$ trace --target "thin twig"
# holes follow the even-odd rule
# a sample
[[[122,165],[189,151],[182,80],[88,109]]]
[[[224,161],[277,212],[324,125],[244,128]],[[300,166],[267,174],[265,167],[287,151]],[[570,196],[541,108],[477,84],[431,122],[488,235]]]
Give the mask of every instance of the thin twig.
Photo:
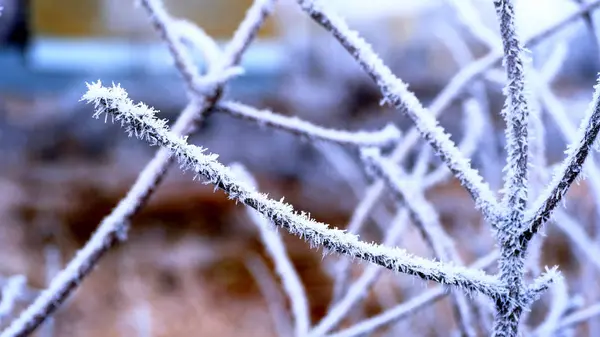
[[[359,278],[348,287],[340,297],[333,307],[329,310],[325,317],[311,330],[309,336],[314,337],[322,336],[339,324],[351,309],[355,307],[360,300],[366,296],[370,287],[374,284],[381,273],[385,270],[376,265],[369,265]],[[398,240],[405,227],[408,217],[408,212],[404,208],[398,211],[382,244],[387,247],[394,245]]]
[[[353,147],[388,147],[393,145],[400,140],[400,132],[394,125],[389,124],[380,131],[370,132],[361,131],[353,132],[330,129],[321,127],[295,117],[289,117],[274,113],[267,110],[259,110],[241,103],[228,101],[219,103],[215,108],[218,111],[226,113],[236,118],[247,119],[262,125],[270,126],[277,129],[281,129],[307,138],[312,140],[316,139]]]
[[[279,337],[284,337],[293,335],[292,320],[289,316],[286,307],[286,303],[285,296],[279,291],[279,287],[266,264],[257,254],[253,254],[245,258],[245,265],[255,280],[262,295],[265,299],[272,317],[273,325]]]
[[[285,291],[291,303],[292,311],[295,324],[295,336],[300,337],[305,336],[310,327],[310,317],[308,299],[302,281],[288,255],[280,235],[271,228],[270,222],[254,209],[247,207],[247,213],[259,230],[263,244],[269,254],[275,265],[275,269],[281,280]],[[244,181],[255,189],[257,185],[255,180],[245,168],[240,164],[233,164],[229,166],[240,181]]]
[[[503,114],[506,124],[506,147],[508,155],[504,189],[505,197],[504,203],[511,211],[510,224],[518,224],[522,219],[527,201],[528,166],[528,144],[529,140],[528,133],[529,105],[525,92],[525,81],[523,53],[523,49],[515,28],[515,15],[512,0],[496,0],[494,3],[499,20],[504,52],[503,63],[506,69],[508,83],[505,89],[507,100]]]

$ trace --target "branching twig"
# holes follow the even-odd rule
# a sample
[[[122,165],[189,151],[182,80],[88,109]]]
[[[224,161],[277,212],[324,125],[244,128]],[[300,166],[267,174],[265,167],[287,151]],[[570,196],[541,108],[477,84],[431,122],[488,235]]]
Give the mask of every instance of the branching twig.
[[[275,265],[275,269],[281,280],[284,288],[290,300],[295,324],[295,336],[300,337],[305,336],[310,327],[310,319],[308,299],[303,284],[286,251],[284,243],[279,234],[274,231],[268,221],[260,214],[255,210],[247,207],[248,215],[259,229],[262,241]],[[256,187],[256,181],[242,165],[238,164],[230,166],[234,173],[240,180],[245,182],[254,188]]]
[[[528,134],[529,104],[525,94],[525,80],[523,56],[523,49],[515,28],[515,14],[512,0],[495,0],[494,4],[499,21],[504,53],[503,63],[505,68],[508,81],[505,91],[507,97],[503,114],[506,122],[506,148],[508,156],[507,161],[504,188],[504,199],[502,204],[506,207],[507,216],[503,219],[498,234],[502,257],[499,262],[501,279],[508,286],[510,299],[497,301],[496,316],[494,323],[494,337],[517,336],[520,317],[524,307],[521,298],[523,294],[523,278],[525,271],[525,252],[514,239],[522,223],[527,202],[528,194],[528,169],[529,139]]]
[[[555,173],[553,178],[549,185],[536,201],[533,205],[533,211],[526,214],[526,227],[520,236],[520,241],[525,248],[533,236],[550,217],[553,211],[558,205],[572,184],[582,171],[583,165],[595,141],[600,130],[600,84],[596,84],[593,98],[585,118],[583,119],[578,132],[577,141],[569,146],[566,158]]]
[[[396,166],[382,158],[377,149],[365,149],[361,151],[361,155],[367,166],[373,168],[378,176],[382,177],[387,183],[401,204],[405,204],[409,212],[414,223],[421,233],[427,243],[431,248],[436,258],[441,260],[450,261],[460,264],[462,264],[459,254],[455,249],[453,242],[440,224],[438,214],[430,203],[421,195],[420,191],[415,191],[415,188],[411,188],[407,182],[406,175]],[[472,320],[470,311],[465,298],[462,294],[453,294],[453,308],[457,316],[458,324],[463,336],[474,336],[475,332],[472,326]]]
[[[471,166],[468,160],[463,156],[444,130],[422,105],[412,92],[408,90],[407,85],[395,76],[376,54],[370,45],[361,38],[356,32],[351,30],[342,18],[329,11],[324,4],[318,1],[297,0],[303,9],[318,23],[332,34],[348,52],[352,55],[365,71],[378,85],[384,97],[384,101],[392,105],[410,117],[423,137],[433,148],[475,200],[476,206],[481,209],[487,219],[493,219],[495,224],[499,212],[494,195],[488,186]]]
[[[89,90],[84,96],[84,100],[95,103],[97,117],[105,113],[110,115],[125,126],[129,134],[145,139],[152,145],[159,145],[170,150],[180,162],[182,168],[191,170],[228,194],[229,197],[255,209],[272,221],[277,226],[284,228],[292,234],[303,238],[315,247],[323,247],[331,251],[362,259],[394,271],[417,276],[425,280],[430,280],[449,285],[453,285],[467,292],[478,292],[494,298],[504,294],[504,289],[495,277],[490,276],[479,270],[474,270],[415,257],[403,250],[359,241],[357,237],[313,220],[303,213],[296,213],[290,205],[269,199],[264,195],[257,192],[243,183],[237,182],[228,169],[217,161],[215,155],[206,154],[204,149],[187,144],[185,140],[170,133],[165,121],[156,119],[154,110],[142,104],[135,104],[127,97],[127,93],[120,87],[107,88],[98,83],[89,85]]]
[[[390,123],[380,131],[372,132],[366,132],[362,131],[354,132],[343,131],[323,128],[297,118],[280,115],[267,110],[259,110],[249,106],[240,103],[227,101],[220,103],[215,107],[217,111],[224,112],[234,117],[251,120],[259,124],[273,127],[277,129],[281,129],[307,138],[312,140],[316,139],[349,146],[360,147],[368,146],[371,147],[388,147],[399,141],[400,137],[400,131]]]

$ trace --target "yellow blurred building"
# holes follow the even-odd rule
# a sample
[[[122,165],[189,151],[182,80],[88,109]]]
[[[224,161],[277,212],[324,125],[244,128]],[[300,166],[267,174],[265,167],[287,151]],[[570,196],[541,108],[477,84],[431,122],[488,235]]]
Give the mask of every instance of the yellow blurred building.
[[[156,35],[149,23],[143,8],[135,5],[135,1],[125,0],[32,0],[31,26],[36,35],[59,37],[123,37],[129,39],[155,39]],[[253,0],[172,0],[165,2],[167,9],[173,16],[186,18],[200,25],[207,33],[216,38],[226,38],[232,34]],[[272,36],[274,32],[274,26],[271,19],[263,28],[259,34],[263,37]]]

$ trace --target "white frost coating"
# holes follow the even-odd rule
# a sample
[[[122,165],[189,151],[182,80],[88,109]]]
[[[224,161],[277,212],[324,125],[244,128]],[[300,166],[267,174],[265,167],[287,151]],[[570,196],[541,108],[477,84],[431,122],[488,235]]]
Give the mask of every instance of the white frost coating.
[[[88,84],[89,89],[82,99],[94,104],[96,109],[94,116],[98,118],[104,113],[108,113],[123,125],[129,134],[145,140],[152,145],[159,145],[168,149],[175,155],[183,169],[190,169],[227,193],[231,199],[239,201],[255,209],[268,218],[276,225],[287,230],[292,234],[303,238],[314,247],[322,247],[328,250],[368,261],[398,272],[419,276],[420,278],[458,287],[467,292],[479,292],[495,298],[505,290],[495,276],[488,275],[482,271],[429,260],[413,256],[404,250],[360,241],[357,236],[349,234],[342,230],[330,228],[325,224],[312,220],[304,213],[295,212],[291,206],[282,202],[269,199],[263,194],[257,192],[246,183],[237,181],[229,169],[217,161],[217,155],[207,154],[205,149],[187,144],[186,140],[175,136],[169,132],[165,121],[156,119],[154,110],[143,104],[134,104],[128,97],[126,92],[118,86],[107,88],[98,83]]]
[[[528,307],[540,297],[545,291],[549,289],[552,284],[557,280],[564,278],[558,269],[558,266],[554,266],[550,268],[546,267],[546,271],[540,276],[533,280],[533,281],[528,287],[524,296],[524,300]]]
[[[260,126],[264,125],[273,127],[306,137],[312,140],[316,139],[346,145],[360,147],[366,146],[373,147],[387,147],[397,143],[400,139],[400,132],[394,125],[389,124],[380,131],[371,132],[361,131],[351,132],[324,128],[302,120],[296,117],[289,117],[277,114],[267,110],[259,110],[241,103],[229,101],[217,104],[217,111],[221,111],[238,118],[247,119],[257,122]]]
[[[0,334],[0,337],[11,337],[31,331],[45,320],[70,294],[90,271],[98,260],[111,246],[114,238],[124,239],[128,227],[126,223],[148,196],[164,174],[169,163],[170,151],[161,149],[144,169],[126,196],[108,216],[104,218],[98,229],[91,238],[69,263],[51,282],[49,287],[38,296],[30,306]],[[225,50],[223,69],[227,69],[236,65],[254,37],[272,8],[273,0],[257,0],[252,5],[243,23],[236,32],[234,39]],[[216,93],[211,93],[210,97],[190,103],[175,123],[173,131],[179,134],[188,134],[193,128],[194,121],[198,119],[205,111],[212,107],[212,99],[217,98]],[[178,40],[165,33],[164,21],[158,20],[151,9],[147,8],[155,26],[162,33],[175,59],[186,51]],[[198,73],[190,73],[193,69],[184,66],[185,62],[179,64],[178,69],[184,76],[189,88],[192,92]],[[141,0],[143,5],[150,6],[147,1]]]
[[[350,29],[342,18],[334,14],[320,1],[297,0],[303,9],[320,24],[331,32],[375,81],[379,87],[384,97],[383,101],[392,105],[402,112],[407,114],[413,121],[423,137],[433,147],[437,154],[445,163],[474,198],[476,205],[492,223],[496,223],[496,218],[498,214],[498,205],[493,193],[476,170],[471,167],[469,160],[465,158],[445,131],[437,122],[430,112],[424,108],[414,94],[409,90],[404,82],[396,77],[373,50],[371,46],[359,36],[357,32]]]
[[[284,288],[291,302],[293,316],[295,321],[295,336],[300,337],[305,336],[310,327],[310,320],[308,300],[306,293],[300,278],[287,254],[283,241],[280,236],[271,226],[268,220],[254,209],[246,207],[248,216],[252,219],[253,223],[258,227],[262,241],[275,265],[277,273],[281,279]],[[240,181],[245,181],[253,187],[257,186],[256,182],[247,170],[240,164],[234,164],[229,166]]]
[[[511,215],[511,221],[516,222],[522,220],[528,197],[528,141],[529,98],[525,91],[525,53],[516,30],[513,1],[495,0],[494,4],[499,22],[504,52],[503,64],[506,70],[507,83],[504,89],[506,100],[503,114],[506,124],[506,148],[508,155],[505,171],[504,196],[503,204]],[[506,230],[513,230],[513,228],[506,228]]]
[[[569,115],[566,110],[563,103],[552,91],[546,79],[556,72],[556,66],[552,64],[550,69],[542,74],[543,78],[538,78],[534,81],[535,89],[540,98],[541,102],[544,106],[546,111],[550,116],[561,133],[567,144],[572,144],[577,140],[578,134],[578,129]],[[596,164],[595,159],[595,153],[590,153],[587,161],[584,167],[584,173],[588,173],[586,177],[594,195],[593,199],[596,205],[597,212],[600,212],[600,170]],[[561,56],[561,49],[566,49],[559,46],[555,55]]]

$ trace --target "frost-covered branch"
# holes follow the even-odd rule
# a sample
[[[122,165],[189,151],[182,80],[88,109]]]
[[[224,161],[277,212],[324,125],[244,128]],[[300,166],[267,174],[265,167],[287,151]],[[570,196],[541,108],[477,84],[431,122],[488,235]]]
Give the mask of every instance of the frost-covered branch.
[[[284,243],[279,234],[274,231],[267,219],[266,219],[254,209],[247,207],[247,213],[259,230],[262,242],[274,263],[275,269],[281,280],[284,288],[291,303],[292,311],[295,324],[295,336],[301,337],[306,335],[310,327],[310,319],[308,299],[302,282],[286,251]],[[240,164],[230,166],[233,172],[240,180],[245,182],[254,188],[257,186],[256,182],[247,170]]]
[[[534,332],[534,336],[545,337],[552,337],[558,325],[563,317],[569,306],[569,296],[566,281],[563,279],[559,279],[554,284],[551,290],[553,296],[552,298],[552,302],[549,306],[549,311],[544,321]]]
[[[526,214],[526,227],[520,236],[520,240],[525,247],[533,236],[550,217],[553,211],[558,205],[573,183],[578,177],[582,171],[584,163],[595,141],[600,130],[600,83],[595,86],[594,95],[584,119],[583,119],[578,132],[577,141],[568,146],[567,157],[556,171],[549,185],[536,201],[533,205],[533,211]]]
[[[496,306],[496,319],[494,320],[493,335],[497,337],[506,337],[517,336],[520,318],[525,305],[523,279],[525,271],[525,252],[515,241],[515,234],[523,220],[528,197],[528,169],[529,139],[528,134],[529,104],[525,94],[525,67],[523,59],[523,48],[516,31],[514,9],[512,0],[493,0],[499,21],[504,54],[503,61],[508,81],[504,91],[507,97],[503,113],[506,124],[506,149],[508,156],[505,172],[504,195],[502,204],[506,209],[506,216],[502,221],[498,235],[502,257],[499,264],[500,270],[500,277],[507,286],[509,291],[509,298],[497,301]]]
[[[558,266],[551,268],[547,268],[545,272],[540,276],[533,280],[533,282],[529,285],[524,293],[523,300],[527,307],[540,298],[543,293],[547,291],[554,282],[559,279],[562,279],[562,275],[558,270]]]
[[[504,189],[505,197],[504,203],[511,211],[510,221],[516,225],[521,221],[527,202],[528,164],[528,132],[529,106],[525,91],[525,79],[523,53],[523,48],[516,31],[514,9],[512,0],[495,0],[494,4],[500,23],[500,29],[503,45],[504,55],[503,62],[508,80],[505,90],[507,100],[503,114],[507,125],[506,130],[507,151],[508,155]]]
[[[477,108],[472,100],[467,100],[464,106],[464,118],[465,124],[464,137],[458,145],[462,152],[469,156],[475,151],[482,135],[483,125],[482,117],[483,113]],[[370,185],[366,190],[364,195],[353,212],[347,228],[350,233],[358,234],[364,223],[385,189],[385,180],[377,176],[375,182]],[[420,181],[423,192],[428,189],[447,179],[451,174],[447,167],[442,165],[430,173],[423,177],[426,171],[420,172],[417,165],[411,175],[412,179]],[[334,301],[340,298],[342,294],[348,292],[348,279],[350,262],[347,258],[339,261],[335,275],[334,288]],[[412,139],[403,138],[392,154],[384,159],[393,162],[401,161],[408,154],[409,144],[413,144]],[[418,135],[411,130],[408,134]],[[385,245],[392,244],[385,241]],[[429,146],[425,149],[432,149]]]
[[[394,125],[389,124],[380,131],[370,132],[361,131],[353,132],[330,129],[324,128],[302,120],[296,117],[289,117],[274,113],[267,110],[259,110],[249,106],[240,103],[228,101],[220,103],[216,106],[216,110],[227,113],[233,117],[250,120],[259,124],[281,129],[307,138],[313,140],[320,140],[348,146],[359,147],[389,147],[396,143],[400,140],[400,132]]]
[[[304,239],[314,247],[322,247],[330,251],[362,259],[394,271],[417,276],[425,280],[432,280],[442,284],[455,286],[467,292],[478,292],[494,298],[504,295],[504,288],[495,277],[488,275],[480,270],[474,270],[412,256],[404,250],[396,248],[389,248],[360,241],[356,236],[337,229],[331,229],[327,225],[310,219],[306,214],[295,212],[291,206],[279,201],[272,200],[243,183],[237,181],[228,168],[219,163],[214,154],[205,154],[206,150],[186,143],[186,138],[181,138],[169,132],[165,121],[156,119],[154,110],[142,104],[134,104],[121,87],[105,88],[98,82],[90,85],[83,99],[94,103],[96,111],[93,115],[97,117],[103,114],[108,114],[123,125],[129,134],[144,139],[151,145],[158,145],[168,149],[178,159],[182,168],[191,170],[228,194],[230,198],[253,208],[269,219],[276,225]]]
[[[459,150],[428,110],[424,108],[414,94],[410,91],[405,83],[394,75],[373,50],[371,46],[354,31],[349,28],[343,19],[329,10],[323,2],[319,1],[297,0],[302,8],[318,23],[332,34],[349,53],[353,56],[363,69],[378,85],[384,97],[383,101],[390,104],[411,118],[424,139],[432,146],[438,155],[450,169],[475,200],[476,206],[481,209],[487,219],[497,219],[499,211],[496,199],[489,187],[482,179],[478,172],[472,168],[469,162]]]

